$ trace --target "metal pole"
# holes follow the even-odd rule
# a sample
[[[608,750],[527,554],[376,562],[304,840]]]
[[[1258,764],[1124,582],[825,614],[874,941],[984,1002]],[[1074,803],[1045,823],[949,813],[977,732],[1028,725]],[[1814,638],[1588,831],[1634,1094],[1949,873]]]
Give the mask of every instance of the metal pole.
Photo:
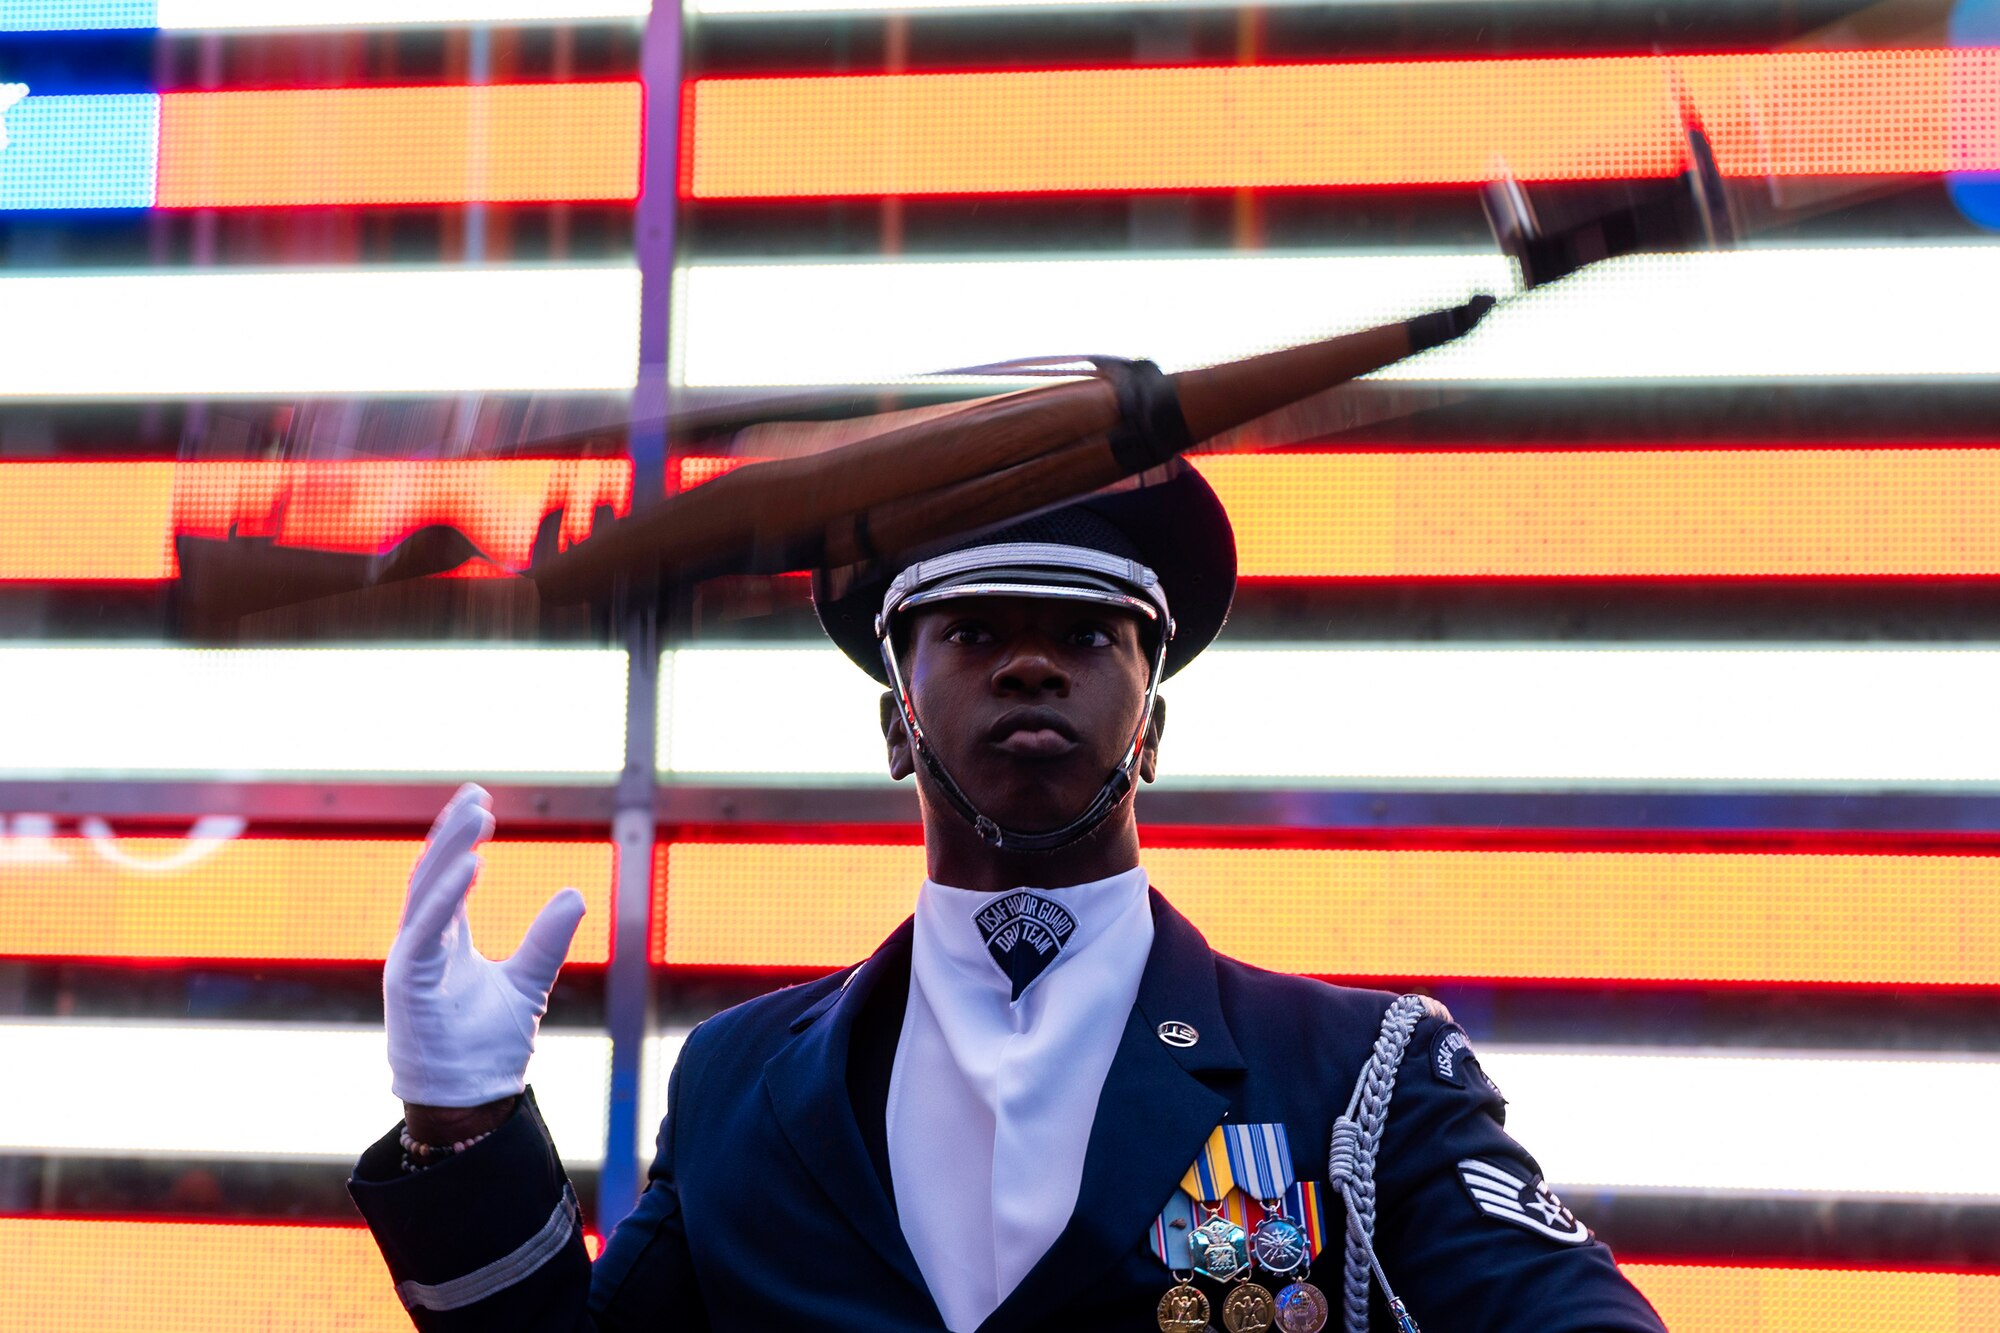
[[[670,296],[675,262],[682,34],[681,12],[675,0],[660,0],[652,9],[643,39],[642,74],[645,91],[643,183],[635,221],[635,248],[642,279],[639,363],[633,417],[638,424],[628,442],[635,470],[633,506],[658,498],[665,490],[666,421],[669,405],[668,365]]]
[[[606,1018],[612,1041],[605,1151],[599,1181],[596,1221],[601,1234],[607,1234],[637,1201],[643,1177],[642,1134],[649,1141],[653,1126],[641,1125],[646,1049],[656,1029],[649,954],[654,842],[655,760],[660,698],[658,617],[649,601],[635,598],[622,617],[628,657],[627,750],[612,825],[617,876],[612,958],[607,977]]]
[[[598,1228],[605,1234],[632,1208],[641,1190],[644,1147],[655,1127],[640,1124],[646,1048],[656,1028],[649,955],[656,794],[656,759],[660,717],[660,627],[657,590],[641,585],[614,613],[628,652],[627,742],[612,825],[618,885],[613,955],[607,979],[606,1014],[612,1045],[609,1107],[597,1209]],[[676,196],[682,17],[676,0],[654,4],[643,39],[641,69],[645,92],[643,184],[635,216],[635,248],[642,279],[639,361],[632,417],[638,423],[627,442],[634,469],[633,507],[658,500],[666,489],[668,319],[675,253]]]

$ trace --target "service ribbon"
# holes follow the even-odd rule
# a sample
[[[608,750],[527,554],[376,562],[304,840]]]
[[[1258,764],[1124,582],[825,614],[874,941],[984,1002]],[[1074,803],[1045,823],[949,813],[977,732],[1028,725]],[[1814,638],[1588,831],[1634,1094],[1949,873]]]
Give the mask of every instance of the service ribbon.
[[[1235,1183],[1247,1195],[1259,1200],[1277,1200],[1283,1197],[1294,1179],[1285,1126],[1280,1123],[1223,1125],[1218,1131],[1224,1139],[1227,1162]]]
[[[1193,1268],[1188,1239],[1189,1233],[1198,1223],[1195,1203],[1184,1190],[1176,1189],[1151,1227],[1149,1238],[1155,1255],[1173,1272],[1183,1272]]]
[[[1200,1154],[1181,1179],[1180,1188],[1193,1198],[1213,1207],[1227,1196],[1235,1184],[1226,1132],[1233,1126],[1219,1126],[1207,1139]]]

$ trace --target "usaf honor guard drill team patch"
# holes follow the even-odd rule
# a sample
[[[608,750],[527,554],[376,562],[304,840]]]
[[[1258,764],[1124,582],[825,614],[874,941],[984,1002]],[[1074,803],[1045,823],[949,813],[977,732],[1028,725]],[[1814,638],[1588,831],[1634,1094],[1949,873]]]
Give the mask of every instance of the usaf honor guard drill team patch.
[[[1012,984],[1011,999],[1018,1000],[1029,984],[1054,960],[1075,930],[1076,922],[1072,914],[1054,900],[1023,890],[998,898],[978,911],[974,919],[988,950]]]
[[[1457,1163],[1461,1179],[1476,1206],[1487,1215],[1565,1244],[1582,1244],[1590,1240],[1590,1232],[1537,1175],[1531,1182],[1517,1173],[1518,1168],[1477,1159],[1464,1159]]]

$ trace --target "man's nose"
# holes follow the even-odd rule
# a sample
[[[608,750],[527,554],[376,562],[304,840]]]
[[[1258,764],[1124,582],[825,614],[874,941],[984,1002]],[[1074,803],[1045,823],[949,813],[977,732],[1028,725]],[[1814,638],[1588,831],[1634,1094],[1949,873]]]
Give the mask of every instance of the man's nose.
[[[1070,676],[1052,647],[1038,637],[1015,642],[994,671],[993,682],[996,694],[1043,694],[1066,695],[1070,686]]]

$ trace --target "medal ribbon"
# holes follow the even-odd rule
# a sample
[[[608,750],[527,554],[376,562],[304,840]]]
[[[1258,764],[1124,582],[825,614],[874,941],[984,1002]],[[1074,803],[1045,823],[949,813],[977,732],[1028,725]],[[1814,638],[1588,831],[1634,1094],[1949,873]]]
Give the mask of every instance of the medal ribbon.
[[[1224,1125],[1216,1132],[1223,1137],[1228,1167],[1236,1183],[1247,1196],[1259,1200],[1277,1200],[1283,1198],[1294,1178],[1285,1125],[1281,1123]]]
[[[1233,1190],[1214,1206],[1199,1205],[1183,1190],[1177,1189],[1149,1230],[1149,1241],[1154,1254],[1172,1271],[1185,1271],[1193,1267],[1188,1238],[1192,1230],[1215,1214],[1249,1230],[1253,1218],[1261,1219],[1263,1212],[1254,1201],[1246,1201],[1240,1191]]]
[[[1283,1201],[1283,1215],[1303,1229],[1307,1240],[1309,1261],[1317,1257],[1325,1244],[1326,1230],[1319,1190],[1316,1181],[1295,1182],[1286,1192]],[[1249,1220],[1243,1224],[1251,1231],[1267,1217],[1278,1210],[1265,1208],[1262,1203],[1253,1200],[1246,1205],[1245,1211]],[[1182,1235],[1182,1253],[1186,1252],[1185,1231]]]
[[[1228,1196],[1235,1184],[1231,1156],[1227,1143],[1227,1131],[1232,1126],[1219,1126],[1208,1138],[1196,1160],[1182,1177],[1180,1188],[1188,1195],[1213,1208]]]

